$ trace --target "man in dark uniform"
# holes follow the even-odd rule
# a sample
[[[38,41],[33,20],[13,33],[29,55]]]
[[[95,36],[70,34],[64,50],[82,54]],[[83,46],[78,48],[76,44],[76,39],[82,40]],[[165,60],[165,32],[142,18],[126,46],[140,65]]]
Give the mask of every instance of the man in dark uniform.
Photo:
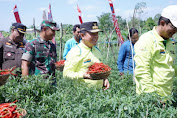
[[[26,26],[20,23],[13,23],[11,27],[11,33],[9,37],[3,38],[0,40],[0,69],[9,69],[13,67],[13,66],[20,67],[21,67],[21,58],[24,51],[21,49],[24,47],[23,40],[24,35],[26,32]]]
[[[52,40],[55,35],[55,31],[59,30],[56,23],[57,22],[45,20],[41,23],[41,28],[40,37],[38,37],[28,42],[25,46],[25,51],[22,57],[22,74],[23,76],[30,75],[34,74],[35,75],[43,74],[55,75],[55,64],[57,57],[56,50],[56,46],[49,41]]]

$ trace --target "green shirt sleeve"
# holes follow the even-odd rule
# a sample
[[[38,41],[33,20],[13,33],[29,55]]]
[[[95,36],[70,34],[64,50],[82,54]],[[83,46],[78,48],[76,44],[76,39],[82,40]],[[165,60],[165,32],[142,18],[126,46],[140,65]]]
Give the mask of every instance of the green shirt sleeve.
[[[153,43],[149,36],[144,35],[142,36],[141,36],[139,40],[135,45],[135,55],[134,59],[136,64],[135,72],[135,76],[136,80],[135,78],[137,88],[136,90],[138,94],[142,93],[143,92],[150,92],[154,91],[154,87],[152,78],[150,72],[151,70],[150,65],[152,57],[153,49]]]

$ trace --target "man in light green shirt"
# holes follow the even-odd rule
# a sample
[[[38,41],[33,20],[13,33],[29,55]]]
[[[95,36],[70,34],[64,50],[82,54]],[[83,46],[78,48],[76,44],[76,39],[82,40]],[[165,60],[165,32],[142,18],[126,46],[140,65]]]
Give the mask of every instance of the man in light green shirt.
[[[146,33],[142,35],[135,45],[135,55],[134,59],[136,64],[135,72],[136,92],[138,94],[155,92],[162,96],[166,96],[171,95],[173,83],[173,78],[175,74],[177,67],[175,64],[177,54],[176,49],[176,43],[173,39],[169,39],[177,32],[177,5],[172,5],[167,7],[163,10],[163,11],[160,18],[159,19],[158,26],[154,27],[153,30]]]
[[[63,72],[63,76],[66,78],[80,80],[78,81],[83,81],[87,83],[92,86],[92,85],[100,87],[106,86],[105,90],[109,88],[109,82],[107,78],[106,78],[103,80],[92,80],[92,79],[88,73],[87,75],[88,67],[96,62],[98,62],[98,63],[102,61],[102,59],[100,51],[95,45],[97,44],[98,38],[98,32],[101,31],[98,27],[97,22],[87,22],[80,25],[80,34],[82,39],[81,43],[71,49],[67,55]]]

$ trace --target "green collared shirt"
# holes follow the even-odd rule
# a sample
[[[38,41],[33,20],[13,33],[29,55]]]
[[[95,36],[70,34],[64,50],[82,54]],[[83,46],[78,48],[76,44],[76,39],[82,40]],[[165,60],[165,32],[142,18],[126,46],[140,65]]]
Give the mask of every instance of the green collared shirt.
[[[103,85],[103,80],[95,80],[85,79],[83,78],[83,74],[87,72],[89,66],[96,62],[101,62],[101,58],[102,59],[100,51],[96,47],[92,47],[92,49],[88,47],[81,41],[81,43],[72,48],[67,55],[66,58],[63,74],[64,77],[72,79],[76,79],[80,81],[84,81],[89,84],[92,85],[96,85],[100,87],[104,86]]]
[[[135,55],[134,59],[136,64],[135,72],[136,92],[137,94],[153,92],[157,92],[159,95],[164,96],[171,95],[173,83],[173,78],[175,75],[176,65],[176,61],[175,63],[177,53],[176,50],[176,44],[174,40],[170,39],[166,40],[166,47],[164,44],[164,39],[159,35],[154,26],[153,30],[146,33],[142,35],[135,45]]]

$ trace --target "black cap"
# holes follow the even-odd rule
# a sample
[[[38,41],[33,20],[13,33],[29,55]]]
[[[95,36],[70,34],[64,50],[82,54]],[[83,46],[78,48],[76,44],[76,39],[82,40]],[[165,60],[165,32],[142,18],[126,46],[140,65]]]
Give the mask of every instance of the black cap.
[[[13,23],[12,26],[12,28],[19,30],[17,31],[21,33],[26,33],[26,26],[20,23]]]
[[[98,26],[97,22],[86,22],[80,25],[80,32],[85,31],[92,32],[92,33],[96,32],[100,32],[101,31],[98,27]]]

